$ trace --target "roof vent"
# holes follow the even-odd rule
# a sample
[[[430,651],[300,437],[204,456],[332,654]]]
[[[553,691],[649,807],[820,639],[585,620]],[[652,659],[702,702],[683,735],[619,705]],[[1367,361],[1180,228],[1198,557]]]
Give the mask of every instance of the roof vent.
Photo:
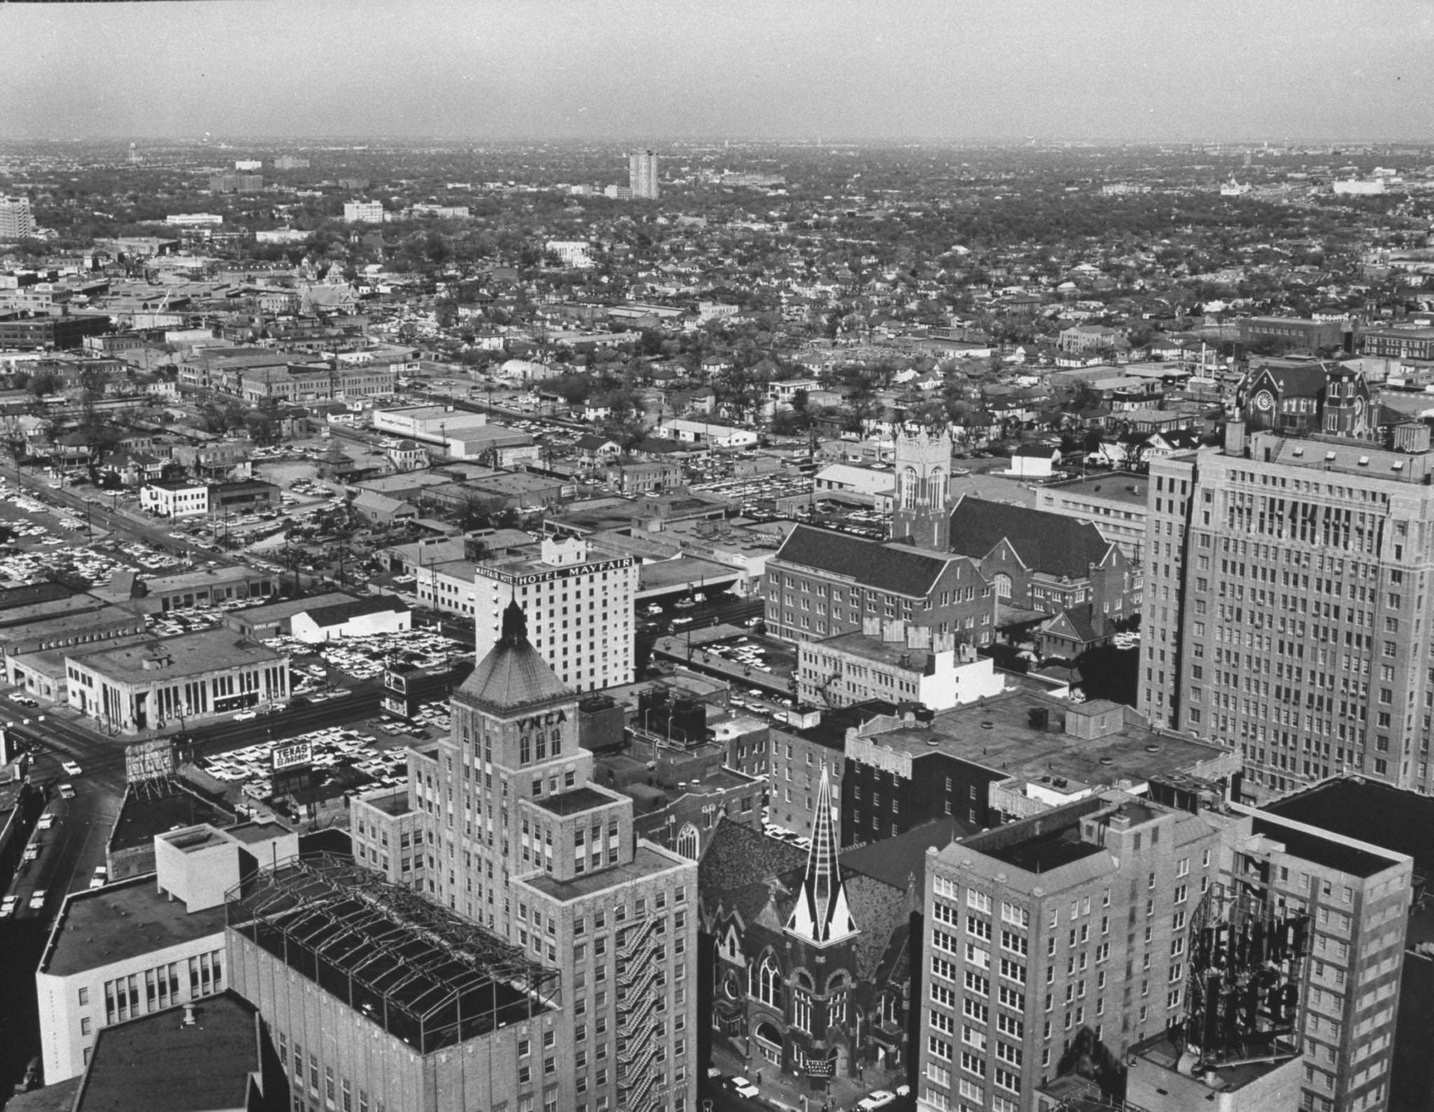
[[[1368,466],[1369,462],[1369,456],[1361,456],[1356,463],[1360,466]]]

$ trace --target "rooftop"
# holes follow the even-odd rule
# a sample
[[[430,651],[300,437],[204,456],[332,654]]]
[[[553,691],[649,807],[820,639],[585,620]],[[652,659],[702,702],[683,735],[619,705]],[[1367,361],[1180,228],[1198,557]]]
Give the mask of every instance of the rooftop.
[[[1042,488],[1042,493],[1049,491],[1058,497],[1062,495],[1076,495],[1123,503],[1145,509],[1149,481],[1146,476],[1123,472],[1110,472],[1048,485]]]
[[[184,903],[158,893],[153,876],[146,876],[71,895],[54,930],[38,971],[62,977],[135,958],[150,952],[208,936],[224,934],[224,911],[222,907],[189,913]]]
[[[564,816],[583,812],[612,804],[616,801],[613,796],[590,787],[584,786],[553,795],[544,796],[531,801],[536,805],[556,814]]]
[[[391,816],[399,816],[410,813],[412,809],[407,786],[394,789],[384,789],[364,794],[357,797],[365,803]]]
[[[1168,771],[1188,771],[1207,762],[1230,758],[1231,750],[1177,735],[1154,732],[1124,716],[1120,729],[1106,736],[1087,740],[1064,733],[1064,718],[1081,706],[1020,687],[974,703],[938,713],[929,724],[917,723],[867,737],[870,741],[916,758],[935,751],[1015,777],[1058,777],[1086,784],[1110,784],[1122,779],[1138,782]],[[1033,725],[1040,715],[1044,711],[1047,726]]]
[[[1332,833],[1350,837],[1390,851],[1407,854],[1414,859],[1416,869],[1434,876],[1434,799],[1358,777],[1348,777],[1328,780],[1300,793],[1283,798],[1262,808],[1267,814],[1315,826]]]
[[[952,561],[961,558],[902,544],[876,541],[845,533],[808,526],[799,526],[789,534],[774,558],[783,562],[803,567],[811,567],[883,591],[915,598],[924,597],[933,587],[941,574]]]
[[[195,1024],[184,1026],[182,1006],[100,1029],[75,1108],[102,1112],[204,1112],[247,1108],[251,1075],[262,1068],[263,1043],[254,1007],[231,991],[197,1002],[193,1007]]]
[[[248,665],[280,662],[288,657],[261,644],[238,637],[232,629],[219,628],[162,639],[157,639],[86,654],[85,665],[118,682],[153,683]]]
[[[558,988],[558,975],[526,957],[522,950],[406,888],[389,883],[342,857],[324,855],[292,861],[258,876],[231,895],[225,907],[232,946],[246,941],[318,986],[342,985],[362,1006],[363,1014],[377,1027],[425,1055],[482,1036],[501,1026],[546,1012]]]
[[[170,781],[165,795],[151,793],[142,798],[126,793],[110,841],[110,852],[149,846],[154,837],[178,826],[188,827],[206,822],[220,828],[234,820],[234,815],[221,807],[218,803],[207,800],[189,790],[181,788]]]
[[[1091,567],[1104,559],[1111,546],[1093,525],[1064,515],[968,496],[962,498],[952,510],[950,521],[950,543],[953,551],[977,559],[985,558],[1005,539],[1025,565],[1034,571],[1076,579],[1088,577]]]
[[[1395,860],[1373,851],[1373,846],[1367,850],[1315,832],[1302,830],[1256,815],[1252,825],[1253,832],[1283,844],[1287,853],[1316,865],[1354,876],[1369,877],[1396,864]]]
[[[275,821],[252,821],[237,824],[227,828],[226,833],[247,844],[259,844],[292,833],[287,827]]]
[[[627,884],[633,881],[682,867],[687,861],[675,859],[669,854],[645,843],[639,843],[631,862],[610,867],[565,881],[543,874],[525,878],[522,882],[552,898],[566,902]]]

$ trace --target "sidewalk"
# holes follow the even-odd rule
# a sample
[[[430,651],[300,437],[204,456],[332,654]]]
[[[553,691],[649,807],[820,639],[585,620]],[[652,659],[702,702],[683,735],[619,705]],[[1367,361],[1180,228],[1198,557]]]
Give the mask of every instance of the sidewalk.
[[[848,1112],[862,1097],[877,1089],[895,1090],[896,1086],[905,1082],[904,1073],[865,1069],[863,1077],[805,1078],[782,1072],[770,1062],[755,1054],[747,1060],[723,1038],[713,1037],[710,1065],[728,1076],[741,1075],[757,1086],[760,1091],[759,1101],[765,1106],[787,1112]]]

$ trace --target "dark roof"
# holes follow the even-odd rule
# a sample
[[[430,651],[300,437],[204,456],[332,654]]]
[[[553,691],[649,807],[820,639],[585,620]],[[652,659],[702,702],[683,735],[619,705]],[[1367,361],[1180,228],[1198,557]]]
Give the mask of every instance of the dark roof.
[[[1061,515],[1008,503],[989,501],[968,495],[961,498],[951,512],[950,543],[953,551],[979,560],[987,556],[1005,539],[1025,565],[1038,572],[1077,579],[1088,577],[1091,564],[1099,564],[1106,556],[1111,546],[1094,525]]]
[[[515,601],[504,611],[502,634],[498,641],[458,690],[458,698],[501,712],[561,701],[576,701],[576,697],[527,639],[525,617]]]
[[[1289,854],[1321,866],[1359,877],[1368,877],[1391,866],[1393,862],[1389,859],[1317,834],[1300,830],[1283,824],[1256,817],[1252,825],[1252,831],[1283,844]]]
[[[326,627],[340,625],[353,618],[384,612],[405,613],[411,609],[398,598],[392,596],[376,595],[362,597],[318,607],[306,611],[309,617],[317,626]]]
[[[843,851],[839,856],[844,873],[856,872],[882,881],[894,887],[905,889],[909,878],[914,877],[919,889],[924,883],[924,866],[926,850],[931,847],[942,849],[955,840],[979,829],[973,825],[968,827],[954,818],[942,818],[918,826],[898,836]]]
[[[1264,810],[1272,814],[1366,842],[1384,849],[1409,855],[1414,859],[1416,870],[1434,875],[1434,798],[1359,778],[1340,778],[1325,782],[1267,805]]]
[[[100,1030],[75,1109],[79,1112],[203,1112],[211,1110],[249,1108],[251,1075],[262,1069],[261,1037],[253,1006],[230,990],[194,1003],[195,1023],[189,1027],[182,1024],[183,1008],[174,1008]]]
[[[750,925],[770,897],[772,877],[788,877],[787,887],[796,891],[808,854],[797,847],[771,838],[748,826],[724,817],[719,822],[699,863],[698,886],[704,907],[713,911],[720,903],[727,911],[736,911]]]
[[[1283,397],[1308,396],[1316,397],[1323,393],[1326,383],[1326,365],[1322,362],[1296,365],[1266,364],[1253,369],[1249,380],[1252,386],[1262,374],[1267,374],[1275,381]]]
[[[930,591],[951,559],[940,554],[913,548],[905,545],[875,541],[844,533],[800,525],[787,536],[776,556],[783,561],[851,578],[869,587],[912,597],[922,597]]]

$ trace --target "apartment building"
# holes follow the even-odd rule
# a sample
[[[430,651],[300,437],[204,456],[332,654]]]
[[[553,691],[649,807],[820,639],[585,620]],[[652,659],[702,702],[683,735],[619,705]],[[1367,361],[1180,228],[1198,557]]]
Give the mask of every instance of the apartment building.
[[[368,223],[381,224],[384,220],[384,211],[381,201],[350,201],[344,204],[343,217],[344,223]]]
[[[1154,805],[1119,791],[1108,791],[1051,812],[964,839],[939,852],[929,850],[926,873],[924,954],[918,1107],[923,1112],[972,1109],[1024,1112],[1037,1108],[1037,1089],[1054,1074],[1066,1047],[1083,1027],[1116,1054],[1178,1020],[1184,999],[1187,964],[1185,941],[1191,913],[1217,874],[1219,835],[1197,816]]]
[[[509,602],[498,639],[452,699],[452,735],[409,756],[410,808],[368,806],[362,845],[399,846],[406,827],[415,853],[422,855],[422,896],[500,940],[561,979],[562,1002],[552,1016],[552,1042],[543,1042],[544,1076],[557,1086],[555,1108],[587,1112],[690,1112],[696,1100],[696,862],[634,836],[632,799],[593,783],[593,756],[578,744],[579,699],[529,641],[521,605]]]
[[[1346,770],[1425,793],[1434,791],[1429,745],[1434,726],[1434,656],[1429,637],[1434,586],[1429,560],[1434,550],[1434,457],[1424,425],[1396,429],[1397,450],[1382,450],[1367,442],[1333,437],[1289,438],[1269,431],[1247,435],[1242,421],[1227,425],[1225,448],[1171,456],[1151,463],[1146,560],[1147,585],[1140,667],[1140,707],[1151,722],[1240,747],[1251,780],[1275,792],[1291,791]]]
[[[24,197],[0,197],[0,240],[11,241],[33,236],[35,231],[35,225],[28,198]]]
[[[1199,1077],[1239,1063],[1298,1061],[1299,1107],[1314,1112],[1361,1112],[1386,1107],[1409,899],[1411,858],[1317,827],[1215,798],[1175,806],[1177,793],[1153,782],[1148,798],[1112,791],[968,838],[932,855],[925,903],[929,948],[918,1108],[1036,1110],[1055,1079],[1055,1063],[1082,1040],[1121,1061],[1167,1036],[1190,1063],[1187,1074]]]
[[[544,538],[538,546],[476,564],[474,584],[475,651],[479,659],[500,640],[504,610],[514,599],[531,618],[532,644],[565,684],[581,692],[632,682],[634,675],[634,600],[638,582],[637,559],[630,555],[595,557],[587,540]]]

